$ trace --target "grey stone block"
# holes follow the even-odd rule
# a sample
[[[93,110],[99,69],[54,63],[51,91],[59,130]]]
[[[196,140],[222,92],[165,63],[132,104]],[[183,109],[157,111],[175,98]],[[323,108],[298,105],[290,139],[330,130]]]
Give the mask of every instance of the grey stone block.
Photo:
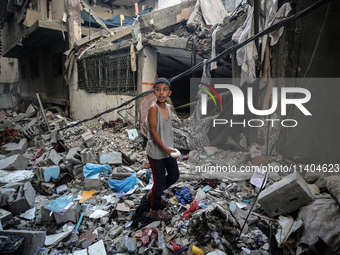
[[[58,214],[59,213],[54,213],[54,216],[57,224],[60,225],[58,224],[66,223],[70,221],[74,223],[76,223],[79,218],[79,214],[81,209],[79,204],[78,202],[74,202],[76,203],[70,208],[62,215]]]
[[[35,200],[36,193],[30,182],[26,182],[25,184],[21,185],[15,195],[9,197],[8,200],[8,204],[11,210],[14,215],[17,215],[26,211],[32,208],[33,208]]]
[[[81,156],[82,162],[83,164],[90,163],[94,163],[96,160],[96,154],[93,148],[87,148],[89,149],[85,149],[81,151]]]
[[[95,191],[101,190],[101,181],[99,173],[91,176],[88,176],[90,177],[84,179],[84,189],[88,191],[91,190],[97,190]]]
[[[66,156],[66,161],[67,161],[73,164],[74,165],[81,164],[81,158],[79,154],[78,155],[78,151],[80,151],[80,148],[76,147],[75,148],[71,148],[68,152]]]
[[[58,165],[62,158],[54,149],[51,150],[45,153],[40,157],[39,161],[39,165],[42,166]]]
[[[84,142],[88,148],[92,147],[96,145],[96,141],[94,137],[91,132],[87,132],[83,134],[82,133],[82,137],[84,141]]]
[[[309,189],[308,185],[300,175],[296,171],[287,176],[282,180],[273,184],[264,190],[260,193],[258,201],[269,216],[273,217],[290,213],[296,210],[302,206],[314,200],[314,197]]]
[[[100,162],[101,164],[118,165],[122,164],[122,153],[118,152],[111,152],[109,153],[100,155]]]
[[[74,166],[74,168],[72,172],[75,179],[83,178],[84,177],[83,172],[83,164],[79,164],[79,165]]]
[[[206,155],[209,157],[213,155],[217,152],[218,152],[218,149],[215,147],[203,147],[203,149]]]
[[[28,165],[29,161],[21,155],[17,154],[19,155],[14,155],[10,157],[0,160],[0,170],[24,170]]]
[[[50,215],[51,211],[46,209],[42,207],[41,210],[42,221],[44,222],[48,222],[53,221],[55,220],[54,213],[51,214],[53,215]]]
[[[0,230],[0,235],[8,236],[9,235],[16,235],[25,237],[23,244],[19,247],[18,252],[19,255],[34,255],[39,247],[44,247],[44,244],[46,233],[45,231],[34,231],[14,230],[2,230],[1,232]]]
[[[124,227],[117,225],[112,229],[110,230],[108,235],[110,236],[108,237],[114,238],[121,234],[123,230],[123,228]]]
[[[46,193],[51,195],[54,194],[55,190],[55,186],[56,186],[54,183],[42,182],[40,186],[41,186],[42,190],[44,190]]]

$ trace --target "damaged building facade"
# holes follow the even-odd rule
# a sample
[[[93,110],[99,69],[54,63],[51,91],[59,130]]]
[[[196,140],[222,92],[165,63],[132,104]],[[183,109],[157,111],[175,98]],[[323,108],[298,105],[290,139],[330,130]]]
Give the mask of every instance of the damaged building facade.
[[[156,0],[9,0],[0,2],[1,36],[0,113],[0,235],[11,233],[11,238],[5,238],[6,248],[18,249],[20,254],[99,254],[137,253],[142,254],[308,254],[312,251],[339,254],[340,240],[338,230],[329,226],[340,223],[338,184],[340,136],[337,132],[340,112],[338,58],[339,1],[320,0],[313,3],[307,0],[298,1]],[[172,85],[171,105],[175,145],[183,155],[177,160],[181,179],[166,191],[163,209],[173,217],[170,221],[152,221],[146,214],[150,207],[146,193],[152,189],[153,181],[145,150],[147,109],[155,99],[152,89],[157,77],[168,77]],[[227,82],[234,90],[213,90],[218,82]],[[201,112],[205,105],[208,115]]]

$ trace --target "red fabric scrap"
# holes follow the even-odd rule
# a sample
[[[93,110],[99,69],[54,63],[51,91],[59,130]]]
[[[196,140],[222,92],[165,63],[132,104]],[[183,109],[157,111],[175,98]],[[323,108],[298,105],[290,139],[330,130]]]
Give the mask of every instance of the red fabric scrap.
[[[149,228],[146,228],[143,232],[142,237],[140,238],[143,244],[144,245],[146,245],[149,241],[150,236],[151,238],[156,239],[158,235],[158,234],[157,230],[153,227]]]
[[[183,213],[183,217],[181,218],[190,218],[192,213],[198,210],[199,208],[199,206],[197,202],[195,201],[197,200],[193,200],[190,206],[190,208]]]

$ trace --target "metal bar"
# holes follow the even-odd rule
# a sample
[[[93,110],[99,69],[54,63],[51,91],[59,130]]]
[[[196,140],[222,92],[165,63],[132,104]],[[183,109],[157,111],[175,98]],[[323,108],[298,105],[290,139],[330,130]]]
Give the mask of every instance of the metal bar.
[[[40,107],[41,110],[45,121],[49,132],[51,132],[51,130],[45,114],[43,106],[40,98],[39,93],[36,93],[36,94]]]

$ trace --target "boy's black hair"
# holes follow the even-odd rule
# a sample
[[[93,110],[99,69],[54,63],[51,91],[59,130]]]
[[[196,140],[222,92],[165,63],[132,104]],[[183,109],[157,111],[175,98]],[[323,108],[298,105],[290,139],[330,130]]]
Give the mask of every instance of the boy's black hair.
[[[160,77],[162,78],[158,78],[155,82],[154,87],[154,89],[156,85],[160,83],[166,83],[169,87],[171,90],[171,85],[169,80],[163,77]]]

